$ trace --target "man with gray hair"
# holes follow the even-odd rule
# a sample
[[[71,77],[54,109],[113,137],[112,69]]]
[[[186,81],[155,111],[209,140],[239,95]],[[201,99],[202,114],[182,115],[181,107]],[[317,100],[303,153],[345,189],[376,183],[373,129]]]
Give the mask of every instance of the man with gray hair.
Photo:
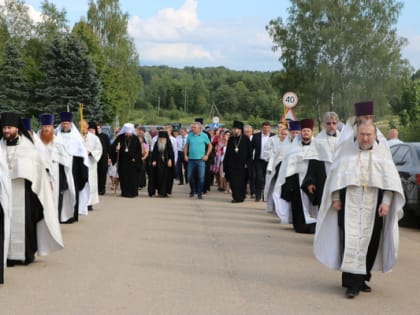
[[[323,123],[324,127],[314,140],[314,144],[318,154],[318,158],[310,160],[309,163],[307,173],[301,187],[308,195],[313,205],[319,206],[321,202],[326,176],[328,175],[331,164],[332,164],[339,135],[338,126],[339,119],[337,114],[334,112],[327,112],[324,114]]]
[[[208,159],[212,149],[209,137],[202,131],[202,126],[200,122],[193,123],[191,128],[192,132],[189,133],[184,148],[184,160],[188,163],[187,170],[187,176],[190,186],[190,197],[193,197],[196,192],[198,199],[202,199],[205,176],[205,163]]]

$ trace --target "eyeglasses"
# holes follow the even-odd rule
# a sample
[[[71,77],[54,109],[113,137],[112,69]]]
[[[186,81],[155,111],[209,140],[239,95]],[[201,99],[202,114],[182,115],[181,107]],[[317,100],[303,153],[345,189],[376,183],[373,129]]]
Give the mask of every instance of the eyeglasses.
[[[326,122],[326,125],[335,125],[338,123],[336,122]]]

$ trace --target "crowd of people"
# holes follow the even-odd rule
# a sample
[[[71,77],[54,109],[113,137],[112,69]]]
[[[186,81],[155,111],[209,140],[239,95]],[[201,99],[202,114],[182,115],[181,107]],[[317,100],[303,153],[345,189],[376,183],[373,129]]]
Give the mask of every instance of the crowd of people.
[[[269,122],[262,123],[260,130],[255,133],[252,127],[239,121],[234,121],[231,129],[204,127],[202,118],[197,118],[188,129],[184,127],[174,130],[172,125],[147,131],[143,126],[126,123],[116,131],[112,140],[101,132],[101,125],[81,120],[78,128],[73,122],[72,112],[59,113],[59,123],[56,128],[53,114],[44,114],[39,117],[39,131],[33,132],[29,121],[14,113],[1,114],[2,138],[0,145],[0,217],[1,271],[0,282],[3,283],[3,265],[28,264],[34,261],[36,255],[46,255],[64,247],[59,224],[75,223],[80,215],[87,215],[99,201],[99,196],[106,194],[107,176],[111,179],[113,194],[119,190],[122,197],[134,198],[144,189],[148,196],[166,198],[172,195],[174,181],[189,186],[189,197],[200,199],[214,187],[217,192],[231,194],[231,203],[241,203],[248,199],[265,203],[267,212],[277,216],[281,224],[291,224],[297,233],[314,234],[314,253],[316,258],[328,267],[342,271],[342,286],[347,288],[346,297],[353,298],[362,292],[372,291],[366,282],[370,280],[372,270],[389,271],[396,262],[398,245],[398,220],[402,215],[404,199],[400,180],[391,156],[388,143],[373,121],[373,101],[355,103],[355,117],[340,127],[339,116],[333,112],[324,113],[323,130],[314,137],[314,120],[309,118],[296,121],[280,121],[274,134]],[[390,133],[394,140],[399,137],[394,128]]]

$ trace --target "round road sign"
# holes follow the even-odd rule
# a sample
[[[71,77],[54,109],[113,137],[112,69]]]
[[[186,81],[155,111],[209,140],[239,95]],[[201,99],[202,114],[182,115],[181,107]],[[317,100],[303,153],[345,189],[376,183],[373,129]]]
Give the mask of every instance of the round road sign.
[[[283,95],[282,100],[282,102],[284,106],[288,108],[292,108],[297,105],[298,101],[298,99],[297,95],[293,92],[287,92]]]

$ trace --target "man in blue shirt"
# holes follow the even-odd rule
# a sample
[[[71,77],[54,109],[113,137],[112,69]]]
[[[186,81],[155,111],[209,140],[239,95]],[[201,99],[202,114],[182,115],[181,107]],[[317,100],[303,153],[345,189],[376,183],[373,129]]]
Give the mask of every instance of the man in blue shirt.
[[[198,199],[202,199],[202,195],[204,183],[205,173],[205,162],[207,161],[212,149],[212,146],[209,138],[206,134],[202,132],[202,128],[200,123],[197,122],[193,123],[191,128],[192,132],[190,132],[187,138],[187,141],[184,147],[184,158],[188,163],[187,172],[187,176],[190,186],[190,197],[193,197],[195,192],[197,192]]]

